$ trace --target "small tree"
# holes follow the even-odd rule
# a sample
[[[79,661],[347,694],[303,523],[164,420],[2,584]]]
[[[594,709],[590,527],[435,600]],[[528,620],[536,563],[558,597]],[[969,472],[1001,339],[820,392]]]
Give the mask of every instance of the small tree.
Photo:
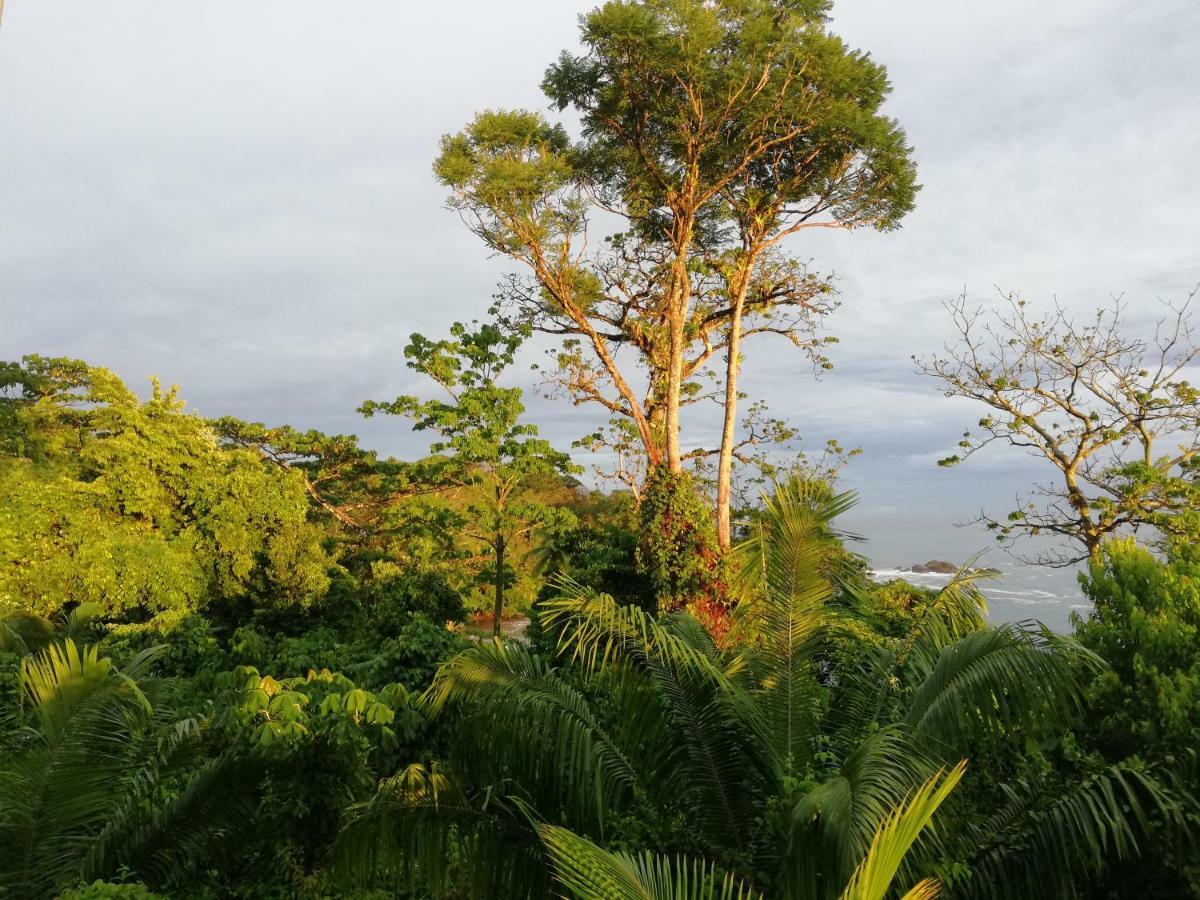
[[[1124,334],[1124,305],[1119,302],[1080,325],[1059,305],[1047,317],[1033,317],[1024,300],[1009,296],[1009,314],[968,309],[965,296],[947,304],[960,337],[939,356],[918,363],[918,371],[941,380],[947,397],[966,397],[983,403],[991,410],[960,442],[961,452],[939,462],[951,467],[996,441],[1020,448],[1058,470],[1057,483],[1039,483],[1003,521],[982,513],[978,519],[1008,544],[1025,535],[1047,534],[1066,539],[1068,546],[1036,557],[1038,563],[1065,566],[1089,557],[1097,561],[1103,539],[1122,530],[1135,532],[1148,526],[1170,531],[1186,524],[1194,488],[1190,474],[1200,456],[1200,392],[1185,379],[1186,370],[1199,356],[1186,301],[1159,322],[1151,341]]]
[[[1200,560],[1195,539],[1171,541],[1163,558],[1127,540],[1108,541],[1097,560],[1091,562],[1082,586],[1095,606],[1088,616],[1075,618],[1075,633],[1080,643],[1103,659],[1107,668],[1095,675],[1089,689],[1089,716],[1074,727],[1079,746],[1112,764],[1134,759],[1141,765],[1157,766],[1195,798],[1200,787],[1200,768],[1196,764],[1196,747],[1200,729]],[[1200,865],[1188,836],[1200,828],[1200,809],[1192,806],[1173,816],[1169,810],[1151,809],[1149,818],[1153,831],[1139,860],[1130,860],[1111,873],[1104,885],[1108,897],[1138,896],[1145,899],[1200,896]]]
[[[450,399],[422,400],[413,396],[402,396],[391,402],[368,401],[359,409],[367,418],[382,412],[411,418],[417,431],[433,431],[441,437],[429,447],[437,458],[431,470],[436,483],[447,489],[464,490],[465,506],[452,511],[446,523],[458,533],[484,543],[491,550],[495,607],[494,634],[499,634],[504,601],[506,551],[515,539],[528,535],[555,518],[571,514],[535,500],[528,489],[530,479],[538,475],[565,474],[573,469],[568,456],[555,450],[548,441],[537,437],[537,427],[519,421],[524,411],[520,389],[497,387],[496,379],[511,362],[524,337],[488,325],[454,323],[449,339],[434,342],[415,333],[405,349],[408,367],[433,379]]]

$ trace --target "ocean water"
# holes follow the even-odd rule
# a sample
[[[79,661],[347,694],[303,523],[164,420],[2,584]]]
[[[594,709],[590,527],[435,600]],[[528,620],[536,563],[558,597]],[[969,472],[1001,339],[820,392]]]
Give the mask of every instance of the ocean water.
[[[951,580],[949,575],[918,575],[901,570],[935,559],[961,565],[976,557],[974,565],[999,570],[999,577],[981,583],[981,588],[988,601],[988,619],[998,624],[1038,620],[1058,632],[1070,633],[1072,614],[1087,615],[1092,607],[1079,586],[1077,567],[1055,568],[1025,564],[997,546],[986,532],[933,522],[852,519],[848,515],[846,527],[866,539],[851,548],[870,559],[872,575],[880,581],[902,578],[920,586],[938,588]],[[1026,554],[1034,554],[1041,548],[1029,543],[1022,548]]]
[[[1071,613],[1085,616],[1092,606],[1079,588],[1075,569],[1053,569],[1024,565],[1016,561],[996,559],[988,565],[1001,571],[999,578],[981,582],[981,589],[988,601],[988,619],[996,624],[1038,620],[1060,633],[1069,633]],[[953,576],[916,574],[898,569],[872,567],[871,574],[878,582],[901,578],[917,585],[936,589],[946,584]],[[958,563],[962,560],[947,560]]]

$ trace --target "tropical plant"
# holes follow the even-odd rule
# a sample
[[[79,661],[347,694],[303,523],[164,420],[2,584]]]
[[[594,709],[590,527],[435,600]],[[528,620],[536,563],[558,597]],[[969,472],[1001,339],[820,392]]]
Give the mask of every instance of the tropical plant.
[[[1127,539],[1105,543],[1099,560],[1092,563],[1082,585],[1095,606],[1088,616],[1075,621],[1077,639],[1107,661],[1108,667],[1089,685],[1090,715],[1075,728],[1080,750],[1099,757],[1106,768],[1137,774],[1150,764],[1188,795],[1200,797],[1200,764],[1196,749],[1200,744],[1200,558],[1192,541],[1175,541],[1163,559]],[[1145,810],[1154,830],[1140,860],[1125,866],[1094,893],[1116,898],[1136,893],[1145,898],[1200,897],[1200,867],[1196,863],[1196,842],[1200,834],[1200,808],[1194,803],[1166,814],[1155,806]]]
[[[119,670],[94,647],[79,647],[69,637],[22,661],[20,680],[25,713],[6,712],[15,725],[5,740],[0,769],[0,884],[12,897],[54,897],[61,888],[115,874],[122,865],[132,865],[147,881],[160,881],[210,857],[249,820],[254,808],[254,793],[244,788],[252,775],[245,763],[223,755],[198,764],[196,757],[203,745],[203,724],[191,719],[169,722],[157,717],[149,694],[138,681],[156,654],[147,650]],[[170,797],[163,790],[171,783]]]
[[[658,618],[566,581],[540,617],[559,652],[550,660],[519,644],[495,641],[470,648],[444,665],[426,696],[433,715],[454,715],[457,739],[445,765],[413,769],[352,811],[341,842],[343,863],[361,875],[444,889],[458,872],[475,896],[543,896],[553,880],[584,897],[582,881],[592,869],[677,890],[648,896],[735,896],[744,885],[780,898],[834,898],[867,884],[912,886],[915,896],[931,896],[930,873],[942,866],[969,894],[971,863],[986,856],[989,876],[1014,860],[1008,838],[1032,829],[1028,816],[994,821],[971,830],[912,826],[913,809],[942,803],[949,781],[928,781],[992,741],[1027,738],[1078,709],[1084,678],[1100,663],[1074,642],[1037,627],[986,627],[974,573],[962,573],[898,640],[875,634],[854,597],[835,592],[830,562],[832,514],[849,506],[851,495],[827,493],[824,503],[784,485],[768,505],[742,552],[748,596],[739,612],[737,642],[722,650],[686,611]],[[1053,837],[1069,848],[1095,841],[1131,853],[1122,837],[1138,830],[1115,796],[1094,790],[1076,819],[1058,814]]]
[[[34,900],[95,879],[133,879],[177,897],[185,885],[211,880],[221,895],[240,879],[239,889],[263,881],[294,887],[315,870],[336,830],[341,807],[370,793],[378,771],[391,771],[423,724],[423,717],[401,684],[391,684],[376,693],[362,689],[343,676],[325,670],[279,681],[242,666],[222,678],[213,717],[180,719],[172,715],[163,685],[146,675],[162,648],[146,649],[120,668],[98,650],[64,638],[20,662],[21,709],[2,710],[8,728],[0,742],[0,896]],[[94,884],[84,894],[104,896]]]

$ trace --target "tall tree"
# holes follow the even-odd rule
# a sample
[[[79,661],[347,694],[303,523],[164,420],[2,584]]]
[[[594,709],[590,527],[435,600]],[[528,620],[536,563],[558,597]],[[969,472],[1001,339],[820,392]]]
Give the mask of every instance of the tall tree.
[[[1191,518],[1195,488],[1191,475],[1200,456],[1200,393],[1187,379],[1187,371],[1200,355],[1186,304],[1170,308],[1149,339],[1130,334],[1120,302],[1079,323],[1060,306],[1039,317],[1017,296],[1008,296],[1008,313],[970,308],[964,296],[947,304],[958,333],[957,341],[946,346],[943,355],[917,361],[918,371],[940,380],[946,396],[970,398],[990,408],[975,430],[963,434],[959,452],[939,462],[952,467],[994,443],[1012,445],[1044,461],[1056,474],[1056,483],[1041,483],[1003,520],[982,513],[979,520],[1008,544],[1025,535],[1050,535],[1064,543],[1034,560],[1048,565],[1069,565],[1086,558],[1098,561],[1103,540],[1116,533],[1153,527],[1170,531]]]
[[[909,148],[897,124],[879,112],[890,87],[884,69],[828,32],[825,0],[637,0],[613,1],[582,18],[583,55],[564,54],[546,73],[542,89],[561,110],[571,107],[582,121],[582,140],[573,147],[563,129],[530,112],[486,112],[457,135],[445,137],[435,170],[470,227],[493,249],[527,267],[530,281],[513,276],[504,292],[516,319],[565,338],[558,381],[579,402],[594,402],[631,421],[651,464],[681,471],[687,452],[681,437],[680,409],[697,393],[695,378],[715,356],[726,360],[720,399],[725,411],[718,465],[719,525],[724,546],[729,540],[728,510],[742,340],[760,332],[780,335],[816,352],[813,322],[828,310],[828,283],[810,276],[779,248],[786,237],[811,227],[892,229],[911,208],[917,187]],[[590,219],[615,225],[598,251],[587,243]],[[617,358],[623,347],[635,351],[630,363]]]
[[[430,471],[437,485],[464,491],[464,503],[447,522],[452,528],[490,548],[493,563],[494,633],[499,634],[504,602],[507,551],[516,538],[532,533],[552,519],[570,514],[540,502],[526,489],[534,477],[571,471],[569,456],[555,450],[548,441],[537,437],[537,427],[520,422],[524,409],[519,388],[500,388],[495,381],[512,361],[523,338],[520,334],[504,333],[497,326],[455,323],[448,339],[435,342],[415,333],[405,349],[408,367],[429,377],[445,391],[449,399],[422,400],[414,396],[401,396],[390,402],[367,401],[359,410],[369,418],[378,413],[400,414],[412,420],[417,431],[432,431],[440,436],[429,448],[438,457]]]

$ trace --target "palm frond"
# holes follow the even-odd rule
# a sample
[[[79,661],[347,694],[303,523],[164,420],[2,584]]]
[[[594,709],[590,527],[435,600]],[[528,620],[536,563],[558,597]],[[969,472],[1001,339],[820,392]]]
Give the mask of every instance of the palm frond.
[[[882,822],[874,835],[869,849],[841,896],[841,900],[882,900],[889,891],[906,856],[922,831],[929,826],[938,808],[962,778],[966,764],[964,760],[950,771],[937,773],[925,782],[917,791]],[[916,899],[934,897],[937,893],[936,882],[926,878],[905,896]]]
[[[936,655],[912,654],[903,678],[916,686],[903,720],[914,734],[935,740],[954,753],[972,736],[1063,717],[1079,709],[1087,676],[1104,667],[1099,658],[1070,638],[1049,632],[1043,625],[1006,625],[980,631],[942,648]]]
[[[424,889],[441,896],[452,884],[461,887],[473,898],[545,898],[549,892],[549,878],[544,855],[530,811],[520,800],[508,795],[500,784],[475,797],[467,797],[452,776],[436,767],[428,768],[415,764],[382,783],[375,798],[351,807],[334,849],[334,872],[363,885],[387,885],[406,890]]]
[[[62,626],[61,637],[79,643],[88,638],[94,620],[102,614],[103,608],[98,602],[86,601],[76,606],[62,617]]]
[[[557,639],[561,653],[581,662],[585,673],[595,674],[604,666],[628,667],[649,680],[659,699],[663,717],[675,740],[674,770],[669,777],[681,790],[675,801],[686,809],[710,847],[742,850],[752,838],[757,816],[755,808],[779,778],[778,766],[770,756],[762,739],[767,730],[760,707],[747,695],[737,662],[722,658],[714,644],[687,624],[687,613],[679,613],[664,621],[657,621],[638,608],[620,606],[609,596],[596,594],[568,581],[560,581],[561,596],[544,604],[543,620]]]
[[[895,711],[901,701],[900,682],[895,676],[897,659],[891,647],[865,644],[855,648],[857,652],[843,655],[839,662],[836,679],[821,726],[822,733],[827,736],[832,751],[842,759],[881,723],[896,721]]]
[[[470,718],[458,753],[467,751],[466,743],[480,737],[473,771],[492,773],[493,778],[514,777],[522,784],[536,787],[547,802],[566,807],[578,819],[601,824],[606,810],[615,809],[642,783],[638,766],[613,734],[603,724],[584,695],[527,648],[512,642],[490,641],[469,648],[448,661],[440,669],[425,696],[435,714],[452,702]]]
[[[1076,897],[1079,881],[1101,876],[1108,866],[1136,855],[1149,830],[1147,818],[1150,811],[1156,811],[1162,819],[1185,830],[1185,814],[1196,811],[1196,799],[1157,780],[1153,772],[1127,764],[1113,765],[1085,780],[1064,785],[1029,782],[1007,787],[1008,803],[981,824],[973,826],[960,837],[964,848],[980,848],[966,858],[972,875],[959,889],[967,897],[995,900],[1015,896]]]
[[[606,851],[584,838],[562,827],[544,825],[539,828],[539,834],[547,849],[557,882],[578,900],[754,900],[762,897],[742,881],[731,874],[721,875],[714,866],[695,860],[672,858],[647,853],[636,856]]]
[[[847,757],[834,775],[810,790],[792,807],[785,879],[791,896],[825,896],[831,888],[843,886],[868,851],[881,823],[926,779],[934,768],[901,728],[884,728],[870,736]]]
[[[0,842],[7,850],[0,862],[0,880],[20,896],[36,897],[52,894],[57,887],[77,880],[87,846],[118,803],[137,733],[149,722],[151,709],[143,693],[92,648],[80,648],[68,639],[22,661],[21,690],[37,727],[29,730],[23,746],[0,763]]]
[[[679,670],[686,669],[720,678],[721,666],[715,655],[715,648],[696,641],[694,634],[681,625],[677,616],[673,625],[661,622],[637,607],[620,605],[610,596],[598,593],[566,577],[555,579],[557,595],[539,606],[540,620],[547,631],[556,636],[558,652],[578,662],[589,672],[594,672],[604,665],[621,661],[639,665],[650,661]]]
[[[161,773],[139,773],[138,790],[129,792],[93,842],[81,866],[85,879],[107,877],[124,866],[150,885],[164,886],[181,881],[199,868],[218,865],[240,837],[252,835],[266,763],[259,757],[228,752],[204,763],[199,769],[189,772],[181,787],[171,786],[171,798],[162,803],[155,794],[162,784]]]
[[[776,486],[774,494],[764,498],[764,505],[747,538],[735,551],[744,602],[737,624],[738,639],[753,646],[754,669],[760,682],[755,697],[767,728],[766,737],[781,775],[790,776],[810,765],[817,723],[824,708],[818,661],[844,623],[830,603],[841,565],[849,560],[841,545],[847,536],[834,529],[833,521],[853,506],[857,498],[851,491],[835,495],[824,483],[794,480]]]
[[[833,522],[856,505],[858,498],[854,491],[834,493],[825,482],[803,479],[792,479],[775,485],[772,493],[762,497],[763,508],[750,525],[748,537],[734,549],[734,584],[752,593],[763,583],[771,580],[773,563],[782,560],[786,562],[803,559],[814,565],[823,565],[827,576],[834,577],[844,574],[843,567],[851,558],[838,552],[846,541],[860,541],[860,537],[835,528]]]
[[[938,650],[947,645],[986,628],[987,601],[979,586],[980,582],[998,577],[998,570],[975,567],[978,555],[965,562],[948,583],[939,590],[933,601],[920,607],[920,612],[904,642],[904,649],[899,653],[902,661],[919,641],[922,647]]]

